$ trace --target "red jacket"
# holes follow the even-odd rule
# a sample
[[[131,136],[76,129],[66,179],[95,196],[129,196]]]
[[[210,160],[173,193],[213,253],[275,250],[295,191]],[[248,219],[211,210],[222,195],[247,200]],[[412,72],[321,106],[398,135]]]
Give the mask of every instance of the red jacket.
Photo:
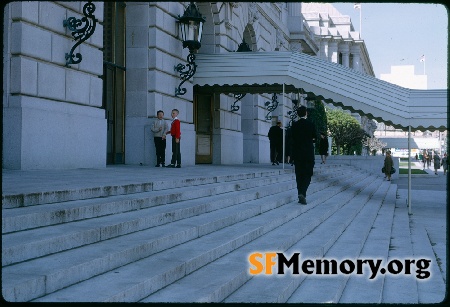
[[[176,118],[172,121],[172,122],[171,126],[170,131],[171,136],[176,138],[179,139],[180,139],[181,134],[180,125],[180,120]]]

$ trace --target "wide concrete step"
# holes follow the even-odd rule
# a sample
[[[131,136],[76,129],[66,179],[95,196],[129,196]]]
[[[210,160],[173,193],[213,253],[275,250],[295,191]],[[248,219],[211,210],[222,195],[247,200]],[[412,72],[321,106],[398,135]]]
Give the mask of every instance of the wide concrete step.
[[[284,196],[280,193],[249,202],[246,207],[247,211],[254,206],[260,207],[261,213],[227,227],[221,227],[212,233],[211,224],[217,223],[204,214],[146,230],[85,246],[72,250],[10,266],[4,268],[4,272],[8,269],[8,273],[15,274],[19,265],[24,270],[32,270],[35,279],[21,279],[9,287],[10,293],[26,293],[29,301],[31,297],[39,297],[65,287],[74,289],[86,283],[92,284],[87,287],[93,290],[93,284],[103,284],[96,281],[100,278],[108,279],[110,274],[116,275],[117,268],[135,267],[144,272],[143,267],[152,268],[156,272],[164,272],[154,277],[158,280],[169,280],[168,274],[174,270],[178,272],[177,263],[184,268],[186,260],[181,263],[174,260],[168,261],[169,269],[164,266],[165,261],[162,252],[171,253],[165,250],[178,245],[182,246],[192,240],[216,236],[211,242],[216,246],[201,252],[195,259],[199,259],[200,263],[209,257],[226,253],[229,248],[234,249],[262,235],[273,227],[284,223],[300,212],[293,213],[291,208],[285,209],[281,205],[297,200],[296,190],[284,191]],[[317,191],[327,189],[334,191],[340,190],[343,181],[339,178],[329,179],[325,177],[325,181],[312,184],[310,189]],[[154,265],[131,265],[144,258],[153,259]],[[32,293],[24,286],[31,283],[42,285]],[[59,300],[66,291],[64,289],[54,293]],[[188,250],[196,250],[191,247],[184,252],[180,252],[179,256],[190,256]],[[50,272],[45,271],[49,263],[56,263]],[[86,293],[78,296],[77,300],[84,296],[89,301],[92,297]],[[41,299],[53,300],[56,296],[48,295]],[[124,286],[124,280],[128,278],[126,274],[122,274],[125,279],[118,283]],[[94,296],[109,291],[94,291]],[[352,182],[347,173],[343,177]],[[331,197],[331,195],[324,194],[324,200]],[[113,284],[106,288],[114,289]],[[198,262],[194,262],[189,265],[194,266]],[[144,274],[145,278],[153,275]],[[295,201],[294,206],[299,206]],[[37,279],[42,276],[42,281]],[[114,296],[119,295],[115,291]],[[99,296],[96,300],[102,300]]]
[[[283,180],[289,180],[289,176],[285,177],[279,177],[283,174],[294,176],[292,170],[276,171],[259,174],[255,174],[253,179],[247,179],[237,180],[244,176],[238,174],[234,177],[230,176],[226,177],[227,181],[215,183],[205,183],[194,188],[190,185],[186,186],[180,186],[180,181],[175,181],[173,189],[165,189],[156,191],[137,193],[130,195],[123,195],[89,199],[70,201],[59,203],[53,203],[19,208],[5,209],[2,210],[2,234],[75,221],[148,208],[149,207],[175,203],[183,200],[194,199],[206,196],[231,192],[274,183]],[[317,174],[312,180],[320,180],[320,176],[338,176],[343,172],[338,170],[334,172],[334,168],[324,168],[316,170]],[[201,182],[199,178],[191,181],[186,180],[182,181],[186,183]],[[252,177],[247,174],[246,177]]]
[[[444,277],[438,265],[439,261],[433,249],[433,245],[430,240],[427,230],[423,227],[419,227],[417,226],[411,228],[411,238],[414,256],[417,259],[431,259],[431,266],[426,271],[430,271],[430,277],[417,281],[418,295],[418,304],[433,304],[440,303],[444,300],[443,293],[445,293],[446,287]],[[424,276],[424,273],[417,273]],[[413,275],[417,274],[413,271]]]
[[[361,190],[357,191],[358,186],[353,187],[355,195],[352,197],[351,189],[346,190],[340,198],[343,203],[332,216],[322,222],[306,236],[283,253],[290,255],[299,251],[302,261],[309,259],[315,260],[324,258],[331,259],[341,259],[352,255],[352,251],[362,247],[367,233],[371,226],[370,222],[381,204],[380,200],[373,202],[370,197],[385,194],[386,184],[381,184],[379,180],[367,179],[369,184],[365,185]],[[279,276],[255,276],[243,286],[226,298],[224,302],[244,302],[249,301],[255,303],[297,303],[301,302],[318,303],[331,302],[330,298],[334,296],[335,290],[340,288],[336,276],[329,278],[325,275],[315,276],[309,276],[300,271],[300,275],[290,274]],[[334,199],[327,201],[320,206],[333,206]],[[327,291],[316,291],[326,287]],[[266,289],[263,294],[258,290],[262,289]]]
[[[88,294],[87,301],[93,300],[100,301],[136,301],[157,290],[166,286],[187,275],[191,277],[199,267],[213,265],[239,247],[244,248],[255,240],[262,237],[274,229],[297,217],[312,207],[299,205],[294,201],[284,206],[278,207],[254,217],[195,240],[122,267],[115,270],[95,277],[91,279],[54,293],[35,301],[51,301],[56,298],[70,301],[80,293],[84,293],[93,286],[99,287],[96,293]],[[328,191],[319,196],[323,202],[337,192],[340,188],[333,186],[320,191]],[[126,282],[113,282],[106,286],[106,282],[117,274],[121,274]],[[199,280],[195,283],[200,283],[204,286],[208,286],[208,279]],[[221,271],[209,276],[214,279],[221,275]],[[296,196],[288,193],[287,196],[296,201]]]
[[[195,180],[174,181],[172,188],[168,188],[131,194],[105,197],[95,197],[91,199],[87,199],[55,203],[42,204],[34,206],[2,210],[2,232],[3,234],[22,230],[63,223],[130,211],[143,209],[149,207],[172,203],[180,201],[251,188],[256,186],[269,185],[280,180],[280,171],[276,172],[268,172],[255,178],[247,174],[244,179],[238,180],[244,176],[237,174],[234,176],[227,176],[227,180],[217,182],[217,178],[214,180],[201,180],[198,178]],[[286,170],[286,174],[292,175],[292,170]],[[198,183],[194,189],[192,183]],[[183,182],[185,186],[180,186]]]
[[[38,297],[74,283],[84,280],[126,264],[140,259],[163,250],[188,241],[213,231],[227,226],[237,219],[241,219],[239,211],[229,216],[218,214],[213,211],[206,214],[216,214],[215,218],[209,218],[203,214],[184,220],[179,220],[166,224],[77,248],[53,254],[40,258],[4,267],[2,272],[4,277],[3,289],[5,296],[13,300],[28,300]],[[312,185],[317,189],[321,189],[328,185],[336,184],[341,180],[333,175],[341,173],[332,171],[326,176],[317,175]],[[277,188],[272,185],[270,189],[262,185],[260,190],[256,192],[261,199],[265,196],[278,193]],[[279,184],[278,190],[293,189],[295,181],[291,180]],[[289,202],[296,198],[296,194],[291,190],[286,197],[281,198],[281,202]],[[269,207],[280,203],[275,194],[272,200],[265,200]],[[248,191],[236,191],[241,195],[236,198],[245,197]],[[209,199],[205,197],[199,200],[207,204]],[[169,207],[168,213],[173,212]],[[248,216],[248,212],[241,216]],[[72,226],[80,222],[73,222]],[[43,246],[48,249],[49,244]],[[62,225],[55,225],[56,228]],[[215,200],[209,202],[213,204]]]
[[[270,195],[268,185],[275,191],[279,192],[294,188],[293,174],[287,174],[255,181],[239,184],[243,190],[236,190],[236,187],[222,187],[219,192],[228,191],[216,195],[212,192],[217,192],[218,188],[215,183],[207,193],[208,199],[198,198],[163,205],[125,212],[121,214],[104,215],[99,217],[34,229],[12,233],[2,236],[2,265],[7,265],[86,245],[154,227],[216,210],[232,205]],[[140,199],[148,199],[146,195],[141,195]],[[201,190],[193,195],[202,195]],[[188,189],[186,193],[193,194]],[[257,184],[261,185],[257,187],[252,187]],[[119,200],[113,203],[119,204]],[[181,197],[181,199],[189,197]],[[109,206],[108,202],[105,206]]]
[[[15,193],[2,193],[2,209],[14,208],[31,206],[43,204],[57,203],[76,200],[99,198],[122,195],[128,195],[145,192],[166,190],[175,188],[188,187],[196,187],[206,184],[230,182],[269,176],[274,176],[286,172],[292,172],[292,170],[285,170],[279,169],[255,171],[246,171],[245,168],[235,174],[226,174],[222,175],[212,174],[205,174],[194,176],[180,174],[179,178],[175,179],[171,176],[164,176],[169,170],[162,170],[161,175],[162,178],[167,177],[166,179],[157,180],[151,179],[137,179],[129,178],[127,173],[126,182],[121,184],[106,184],[101,185],[91,182],[82,176],[77,182],[67,182],[68,189],[60,188],[55,190],[48,187],[44,189],[31,192]],[[111,177],[110,182],[114,182],[114,177]],[[117,176],[115,173],[110,176]],[[123,178],[119,178],[123,182]],[[75,188],[72,186],[80,186]]]
[[[197,198],[186,201],[181,201],[144,209],[131,211],[120,214],[100,215],[100,217],[82,220],[74,223],[66,223],[52,227],[45,227],[12,233],[2,236],[2,265],[8,265],[89,244],[168,223],[215,210],[231,205],[267,196],[272,193],[294,188],[294,174],[286,174],[262,179],[246,180],[239,182],[238,186],[226,184],[220,188],[214,183],[206,193],[209,197],[206,202],[203,198]],[[129,203],[123,196],[117,196],[120,200],[115,199],[102,203],[109,208],[111,203],[120,206],[121,201]],[[317,175],[315,180],[319,181],[325,175],[330,178],[336,178],[342,173],[338,171],[329,174]],[[191,194],[198,195],[203,195],[202,190],[195,194],[189,189],[185,191],[191,196],[180,196],[179,199],[192,198]],[[148,195],[142,195],[139,199],[147,199]],[[39,218],[44,221],[45,214]],[[220,192],[217,196],[212,192]],[[103,211],[101,205],[98,211]]]
[[[324,254],[324,259],[333,259],[339,262],[346,259],[354,260],[359,259],[362,250],[367,240],[369,234],[373,229],[374,224],[379,212],[380,208],[387,205],[391,201],[395,201],[395,194],[390,193],[396,190],[396,187],[386,182],[377,182],[379,188],[367,199],[356,199],[349,205],[353,206],[357,214],[351,218],[351,222],[342,234]],[[338,272],[334,275],[308,275],[298,288],[289,298],[288,302],[315,303],[338,303],[347,285],[348,279],[353,276]],[[356,276],[361,280],[370,278],[369,272],[366,269],[363,275]],[[315,292],[311,290],[317,287],[328,289],[326,291]],[[335,231],[331,224],[328,231]],[[308,245],[302,247],[307,249]],[[348,210],[352,207],[347,206]],[[362,201],[363,207],[360,206]]]
[[[322,198],[322,191],[307,197],[312,200],[310,209],[283,225],[275,229],[265,236],[227,255],[191,274],[141,301],[146,302],[252,302],[276,302],[276,300],[270,300],[267,296],[278,295],[283,293],[273,293],[273,287],[285,285],[284,277],[276,276],[253,276],[248,273],[249,267],[247,260],[250,253],[257,252],[285,252],[303,240],[309,240],[309,236],[314,234],[315,230],[325,224],[337,214],[346,205],[348,200],[354,197],[368,185],[372,182],[373,178],[358,178],[354,177],[355,181],[348,185],[343,184],[343,189],[334,189],[336,193],[331,197]],[[324,248],[319,244],[307,251],[318,256]],[[255,288],[251,285],[253,281],[262,283],[261,287]],[[322,236],[327,240],[328,234]],[[309,203],[305,208],[310,207]]]

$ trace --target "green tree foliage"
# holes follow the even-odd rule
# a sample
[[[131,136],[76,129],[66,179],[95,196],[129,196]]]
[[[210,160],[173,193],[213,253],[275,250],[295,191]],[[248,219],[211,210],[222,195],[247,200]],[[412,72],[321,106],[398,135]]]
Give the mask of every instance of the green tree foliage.
[[[339,109],[332,109],[326,111],[327,119],[328,129],[333,139],[333,145],[336,147],[337,155],[341,155],[341,149],[347,154],[353,154],[354,151],[358,154],[361,154],[362,148],[362,142],[367,136],[363,129],[361,127],[359,122],[349,114]]]
[[[320,133],[323,132],[327,132],[327,118],[326,111],[324,105],[320,100],[317,100],[313,102],[314,108],[308,108],[308,119],[313,122],[316,128],[316,145],[317,143],[320,138]],[[316,153],[317,155],[318,153],[318,146],[315,147]]]

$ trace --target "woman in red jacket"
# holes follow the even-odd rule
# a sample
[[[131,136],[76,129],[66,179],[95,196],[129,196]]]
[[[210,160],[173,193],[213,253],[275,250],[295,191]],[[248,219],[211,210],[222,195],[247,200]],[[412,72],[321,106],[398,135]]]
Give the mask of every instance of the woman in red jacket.
[[[179,112],[177,109],[173,109],[171,113],[171,115],[173,119],[170,129],[167,133],[168,134],[170,133],[172,137],[172,155],[171,164],[166,166],[172,168],[176,167],[177,168],[181,168],[181,163],[180,142],[181,135],[180,126],[180,121],[177,116],[178,116]]]

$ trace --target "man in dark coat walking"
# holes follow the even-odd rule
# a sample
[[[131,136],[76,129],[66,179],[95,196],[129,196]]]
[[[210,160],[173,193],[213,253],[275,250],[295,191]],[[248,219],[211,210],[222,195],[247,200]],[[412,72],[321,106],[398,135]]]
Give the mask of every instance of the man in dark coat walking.
[[[283,131],[281,127],[282,123],[279,120],[276,125],[271,127],[269,130],[268,134],[270,145],[270,158],[273,166],[274,165],[278,165],[282,161]]]
[[[307,110],[305,106],[300,106],[297,111],[299,120],[293,123],[292,128],[292,152],[294,160],[299,203],[305,205],[307,204],[306,199],[306,193],[311,181],[311,178],[313,174],[313,168],[315,163],[314,146],[316,135],[316,130],[314,124],[307,119]]]

